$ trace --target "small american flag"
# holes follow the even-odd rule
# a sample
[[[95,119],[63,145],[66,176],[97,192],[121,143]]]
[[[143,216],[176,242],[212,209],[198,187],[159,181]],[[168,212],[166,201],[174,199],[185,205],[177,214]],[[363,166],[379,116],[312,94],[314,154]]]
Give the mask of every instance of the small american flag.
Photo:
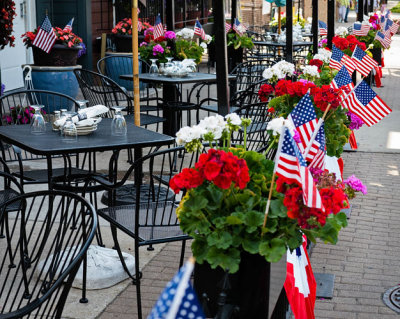
[[[285,126],[283,136],[281,136],[280,147],[278,150],[278,156],[276,160],[276,175],[283,178],[287,181],[296,183],[303,188],[303,201],[306,206],[324,210],[320,195],[314,183],[312,176],[302,155],[288,129]]]
[[[47,53],[49,53],[53,46],[56,40],[56,35],[54,31],[50,21],[47,15],[46,16],[41,25],[38,29],[38,31],[34,40],[32,43],[35,46],[41,49]]]
[[[318,125],[318,121],[314,107],[308,92],[299,102],[293,110],[289,115],[289,118],[293,123],[300,136],[300,143],[298,143],[299,148],[304,156],[305,151],[310,143],[312,134],[315,130],[316,126]],[[307,155],[306,160],[311,162],[316,154],[319,147],[319,142],[313,141],[310,150]]]
[[[385,13],[385,18],[388,19],[389,19],[390,15],[391,15],[391,11],[390,10],[386,10],[388,11]]]
[[[370,26],[368,24],[356,23],[358,22],[354,23],[353,28],[352,34],[358,36],[366,36],[368,33],[370,29]]]
[[[72,18],[67,24],[64,28],[63,31],[66,32],[70,32],[72,31],[72,27],[74,20],[74,18]]]
[[[356,67],[356,65],[352,58],[351,58],[345,54],[339,49],[334,45],[333,44],[331,58],[329,63],[329,67],[340,71],[343,65],[345,66],[349,73],[350,74],[351,74],[355,71]]]
[[[388,19],[385,26],[384,31],[387,32],[389,31],[391,34],[396,34],[398,30],[399,26],[399,25],[393,22],[392,20]]]
[[[369,86],[365,81],[361,81],[352,93],[350,93],[346,100],[342,104],[353,113],[363,120],[369,127],[377,123],[386,116],[392,111],[385,103]]]
[[[245,31],[242,25],[238,19],[236,17],[234,21],[233,27],[232,27],[235,32],[240,36],[243,36],[243,34]]]
[[[201,39],[204,40],[206,39],[206,34],[202,26],[198,20],[197,19],[195,25],[194,30],[194,34],[200,36]]]
[[[161,19],[160,15],[159,14],[156,18],[154,27],[153,36],[154,34],[154,39],[158,39],[160,37],[164,36],[164,28]]]
[[[230,24],[226,22],[225,23],[225,32],[228,33],[231,29],[231,24]]]
[[[390,31],[388,30],[387,32],[383,33],[379,31],[377,31],[377,33],[375,37],[375,40],[379,41],[385,49],[388,49],[390,46],[392,39],[391,41]]]
[[[354,89],[354,85],[350,76],[346,68],[343,66],[337,74],[332,81],[331,86],[336,89],[342,89],[346,92],[349,93]],[[341,97],[344,98],[345,96]]]
[[[324,170],[325,166],[325,156],[326,152],[325,148],[326,144],[325,135],[324,124],[323,122],[316,136],[315,141],[319,143],[319,148],[317,153],[314,157],[313,161],[309,164],[309,167],[317,168],[323,170]]]
[[[319,30],[319,35],[322,36],[326,36],[327,34],[327,24],[324,22],[319,20],[318,22]]]
[[[379,24],[383,30],[386,20],[386,19],[384,15],[382,15],[379,21]]]
[[[138,32],[141,32],[143,28],[143,25],[141,21],[139,19],[138,24]]]
[[[372,69],[374,69],[377,65],[378,67],[378,63],[374,60],[359,47],[357,45],[353,53],[352,58],[356,65],[357,71],[358,71],[364,76],[368,76]]]
[[[175,319],[176,318],[188,319],[192,318],[199,319],[204,319],[205,317],[195,292],[190,282],[190,277],[194,267],[191,262],[187,262],[167,285],[152,310],[147,319],[159,319],[163,318],[167,319],[171,318]]]

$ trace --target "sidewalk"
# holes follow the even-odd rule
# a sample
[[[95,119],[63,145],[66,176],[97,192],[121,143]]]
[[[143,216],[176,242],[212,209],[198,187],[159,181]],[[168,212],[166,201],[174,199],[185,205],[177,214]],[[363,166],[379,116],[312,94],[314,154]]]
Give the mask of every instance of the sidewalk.
[[[387,289],[400,283],[400,273],[399,269],[400,259],[400,215],[397,210],[400,205],[400,172],[399,165],[400,139],[400,62],[398,58],[400,53],[400,36],[395,36],[392,47],[385,56],[386,67],[384,70],[383,87],[373,89],[394,111],[380,123],[370,128],[363,128],[355,133],[360,146],[357,152],[344,153],[345,177],[354,174],[368,186],[368,195],[360,196],[355,200],[348,227],[340,233],[338,244],[334,246],[320,243],[314,248],[311,260],[314,272],[335,274],[334,298],[330,300],[316,300],[316,318],[360,318],[373,319],[398,318],[398,315],[383,303],[382,296]],[[180,244],[167,244],[143,270],[142,291],[143,312],[146,317],[166,284],[178,269]],[[137,318],[135,285],[129,285],[104,311],[98,318],[102,319],[117,318]],[[355,22],[354,11],[348,20]]]

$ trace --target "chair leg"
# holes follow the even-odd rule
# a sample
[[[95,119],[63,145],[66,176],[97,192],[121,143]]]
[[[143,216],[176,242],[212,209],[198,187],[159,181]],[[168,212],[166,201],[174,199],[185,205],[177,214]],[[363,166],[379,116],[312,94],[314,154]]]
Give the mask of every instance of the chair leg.
[[[4,220],[1,220],[0,223],[0,238],[5,238],[4,231]]]
[[[79,302],[82,303],[88,303],[88,300],[86,296],[86,292],[87,274],[87,253],[85,253],[83,261],[83,276],[82,281],[83,279],[82,286],[82,297]]]
[[[181,253],[179,267],[180,269],[183,265],[184,261],[185,250],[186,246],[186,240],[183,240],[182,242]]]
[[[138,276],[136,282],[136,289],[137,301],[138,319],[142,319],[142,314],[141,295],[140,276]],[[135,270],[136,274],[140,272],[139,267],[139,247],[135,239]]]
[[[116,249],[122,265],[124,270],[132,280],[135,285],[137,284],[142,275],[142,274],[137,267],[135,274],[136,275],[132,275],[127,266],[123,257],[122,253],[117,236],[117,230],[115,226],[111,225],[111,230],[114,243],[114,249]],[[135,255],[135,259],[136,261],[136,257]]]

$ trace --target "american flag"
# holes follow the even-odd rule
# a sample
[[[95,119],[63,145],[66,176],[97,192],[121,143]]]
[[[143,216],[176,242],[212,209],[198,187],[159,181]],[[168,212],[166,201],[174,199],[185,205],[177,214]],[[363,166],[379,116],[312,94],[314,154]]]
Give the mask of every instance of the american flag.
[[[389,19],[391,12],[392,11],[388,10],[387,11],[385,14],[385,18],[388,19]]]
[[[230,24],[226,22],[225,23],[225,32],[228,33],[231,29],[231,24]]]
[[[66,32],[70,32],[72,31],[72,27],[74,20],[74,18],[72,18],[67,24],[64,28],[63,31]]]
[[[154,27],[153,36],[154,34],[154,39],[156,39],[160,37],[164,36],[164,28],[161,19],[160,15],[159,14],[156,18]]]
[[[332,81],[331,86],[336,89],[341,89],[346,92],[349,93],[354,89],[354,85],[350,76],[346,68],[343,66],[337,74]],[[344,98],[345,96],[341,97]]]
[[[333,44],[331,58],[329,63],[329,67],[340,71],[340,70],[344,64],[350,75],[351,74],[352,74],[356,68],[356,65],[352,58],[351,58],[345,54],[339,49],[334,45]]]
[[[201,39],[204,40],[206,39],[206,34],[202,26],[198,20],[197,19],[195,25],[194,30],[194,34],[200,36]]]
[[[386,19],[384,15],[383,15],[380,17],[379,24],[383,30],[386,20]]]
[[[324,210],[320,195],[314,183],[312,176],[302,155],[288,129],[285,126],[283,136],[281,136],[280,147],[276,161],[276,175],[283,178],[288,182],[293,182],[302,187],[303,193],[303,201],[306,206]]]
[[[392,20],[388,19],[385,26],[384,31],[387,32],[389,31],[391,34],[396,34],[398,30],[399,26],[399,25],[393,22]]]
[[[356,69],[364,76],[368,76],[372,69],[379,65],[378,64],[375,60],[374,60],[359,47],[357,45],[353,53],[352,58],[356,65]]]
[[[195,292],[190,282],[190,277],[192,273],[194,265],[190,262],[187,262],[167,285],[152,310],[147,319],[173,318],[173,319],[177,318],[188,319],[193,318],[200,319],[204,319],[205,317]]]
[[[50,21],[47,15],[46,16],[41,25],[38,29],[38,31],[34,40],[32,43],[35,46],[41,49],[47,53],[49,53],[53,46],[56,40],[56,35],[54,31]]]
[[[392,39],[391,41],[390,32],[391,31],[383,33],[379,31],[377,31],[375,38],[375,40],[379,41],[385,49],[388,49],[390,46]]]
[[[326,36],[327,34],[327,24],[324,22],[319,20],[318,22],[319,28],[319,35],[322,36]]]
[[[244,31],[245,32],[244,28],[240,22],[237,18],[235,18],[234,23],[232,27],[235,32],[240,36],[243,36]]]
[[[324,170],[325,166],[325,156],[326,152],[325,148],[326,144],[325,135],[324,124],[323,122],[316,136],[315,141],[319,143],[319,148],[317,153],[314,157],[313,161],[309,164],[309,167],[317,168],[323,170]]]
[[[386,116],[392,111],[385,103],[369,86],[365,81],[361,81],[355,89],[347,98],[342,104],[353,113],[363,120],[369,127],[377,123]]]
[[[304,156],[305,151],[310,143],[313,133],[318,124],[318,121],[314,107],[308,92],[299,102],[293,110],[289,115],[289,118],[293,123],[300,136],[300,143],[298,143],[299,149]],[[318,151],[320,144],[314,140],[310,150],[307,155],[306,160],[311,162]]]
[[[139,19],[138,24],[138,32],[141,32],[143,28],[143,25],[141,21]]]
[[[352,34],[358,36],[366,36],[368,33],[370,29],[370,26],[368,24],[356,23],[358,22],[354,23],[353,28]]]

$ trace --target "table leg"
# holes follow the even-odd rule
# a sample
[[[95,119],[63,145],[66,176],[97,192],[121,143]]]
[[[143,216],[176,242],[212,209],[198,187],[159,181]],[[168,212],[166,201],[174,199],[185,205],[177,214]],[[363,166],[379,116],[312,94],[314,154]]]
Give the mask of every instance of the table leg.
[[[47,155],[46,158],[47,162],[47,166],[48,172],[47,171],[48,177],[48,189],[51,190],[53,189],[52,182],[53,184],[52,177],[52,159],[51,155]]]
[[[163,112],[163,116],[166,120],[163,124],[163,134],[165,134],[171,136],[175,136],[177,124],[176,112],[174,111],[169,110],[166,105],[169,102],[177,102],[178,98],[176,90],[176,86],[174,85],[164,83],[163,86],[163,99],[165,104],[164,107]]]

